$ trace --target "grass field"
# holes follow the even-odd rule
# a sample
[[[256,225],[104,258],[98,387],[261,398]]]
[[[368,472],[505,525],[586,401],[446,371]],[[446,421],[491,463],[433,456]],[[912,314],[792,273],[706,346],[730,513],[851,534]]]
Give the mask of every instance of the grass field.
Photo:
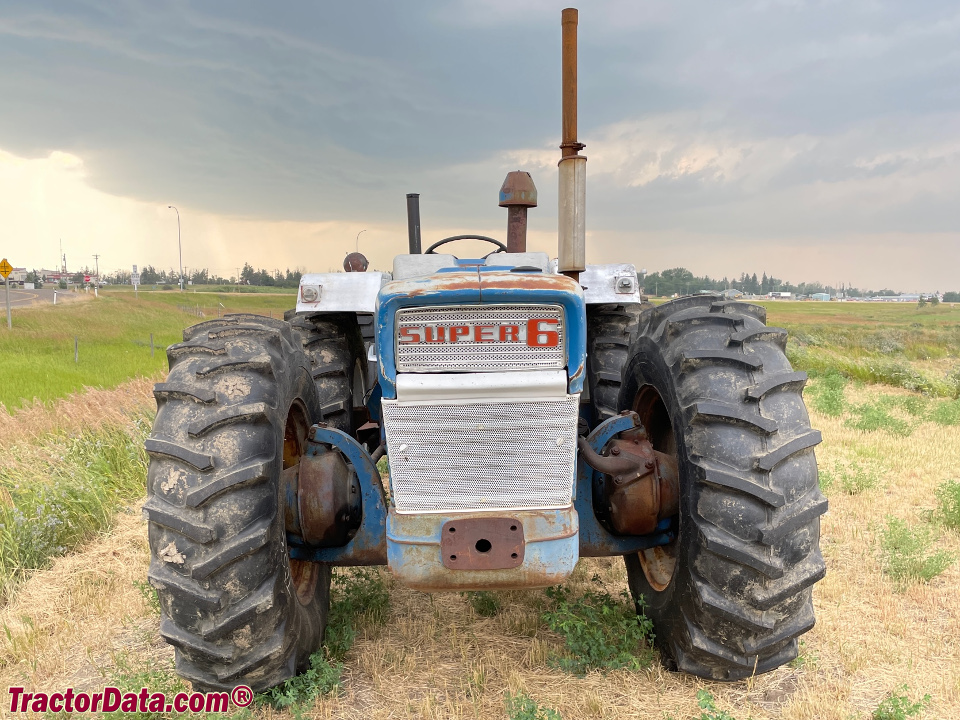
[[[557,658],[567,657],[557,598],[544,591],[426,595],[395,584],[387,571],[340,571],[331,622],[356,634],[351,642],[340,641],[328,665],[277,696],[295,703],[281,710],[265,703],[240,716],[263,718],[565,718],[648,718],[681,720],[955,718],[960,714],[960,402],[949,397],[949,372],[959,363],[956,340],[960,309],[849,304],[770,303],[769,324],[785,326],[805,338],[793,348],[816,375],[805,393],[813,424],[825,438],[816,451],[830,508],[822,523],[822,547],[829,574],[813,591],[818,625],[803,638],[800,658],[789,666],[744,682],[722,685],[664,671],[640,646],[633,649],[637,662],[612,671],[569,672]],[[159,639],[154,595],[144,583],[149,554],[139,509],[145,485],[142,439],[151,415],[150,380],[132,380],[114,390],[90,391],[0,418],[0,491],[6,499],[0,524],[0,565],[7,601],[0,611],[0,682],[51,692],[69,686],[96,690],[109,683],[131,688],[175,689],[183,686],[172,671],[172,650]],[[618,623],[625,577],[622,559],[583,559],[569,583],[570,603],[562,621],[575,627],[588,612],[600,612]],[[879,359],[897,363],[929,380],[942,379],[944,392],[906,390],[902,382],[870,383],[849,368],[869,367]],[[148,311],[171,322],[172,335],[195,319],[160,292]],[[586,643],[595,650],[616,639],[610,634]],[[600,589],[606,599],[592,609],[587,600]],[[877,348],[876,343],[893,337],[900,347]],[[0,345],[0,373],[7,355]]]
[[[35,401],[46,402],[88,387],[112,388],[133,377],[159,377],[167,368],[165,348],[181,339],[184,327],[225,312],[252,312],[279,317],[296,303],[292,295],[190,293],[168,292],[143,293],[135,300],[132,291],[103,291],[100,298],[53,306],[24,308],[14,311],[13,330],[0,332],[0,403],[11,411]],[[78,344],[77,363],[75,359],[75,339]],[[150,335],[155,347],[151,353]]]

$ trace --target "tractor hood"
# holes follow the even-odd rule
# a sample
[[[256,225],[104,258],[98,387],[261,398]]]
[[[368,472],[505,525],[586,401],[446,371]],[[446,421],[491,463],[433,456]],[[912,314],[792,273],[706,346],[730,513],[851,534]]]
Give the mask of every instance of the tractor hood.
[[[405,277],[405,267],[395,267],[395,275],[401,278],[385,284],[378,293],[376,309],[380,381],[384,399],[396,398],[396,360],[397,340],[396,317],[398,311],[411,308],[442,308],[446,306],[558,305],[562,310],[564,348],[570,393],[581,392],[583,383],[586,341],[585,305],[583,291],[578,282],[566,276],[550,273],[546,255],[542,253],[496,254],[485,260],[459,260],[451,256],[411,256],[418,265],[432,265],[430,274]]]

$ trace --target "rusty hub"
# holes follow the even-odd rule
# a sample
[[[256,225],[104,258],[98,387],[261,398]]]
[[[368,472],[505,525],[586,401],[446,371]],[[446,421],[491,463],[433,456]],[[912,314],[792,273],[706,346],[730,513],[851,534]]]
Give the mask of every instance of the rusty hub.
[[[633,409],[638,415],[641,423],[647,430],[649,440],[655,452],[659,455],[669,457],[675,470],[678,466],[678,451],[673,426],[665,405],[658,391],[651,385],[644,385],[638,391],[634,399]],[[640,564],[647,580],[654,590],[661,592],[666,589],[675,574],[679,549],[678,540],[682,529],[678,524],[682,521],[678,518],[676,538],[669,544],[641,551],[639,555]],[[679,478],[677,477],[676,487],[679,495]],[[673,512],[679,516],[679,506]]]
[[[359,487],[354,473],[341,454],[324,445],[307,441],[304,453],[297,464],[284,470],[282,481],[282,493],[286,531],[300,543],[314,547],[336,547],[344,545],[353,535],[359,523],[361,508]]]
[[[283,473],[281,478],[280,501],[283,504],[287,482],[291,475],[295,476],[305,448],[309,426],[306,411],[298,401],[292,405],[289,411],[285,425],[283,445]],[[313,599],[319,574],[319,566],[314,563],[289,558],[291,579],[298,601],[307,606]]]
[[[605,499],[610,511],[610,522],[615,532],[626,535],[643,535],[652,533],[660,520],[671,517],[678,512],[678,473],[676,461],[672,456],[656,451],[648,438],[646,430],[642,426],[623,433],[608,444],[606,455],[597,455],[585,440],[580,443],[580,448],[590,466],[610,476],[610,481],[604,484]]]

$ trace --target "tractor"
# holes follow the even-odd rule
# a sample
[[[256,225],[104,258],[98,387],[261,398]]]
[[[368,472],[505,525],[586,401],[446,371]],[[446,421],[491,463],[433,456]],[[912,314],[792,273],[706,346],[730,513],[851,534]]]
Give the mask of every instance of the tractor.
[[[303,275],[295,308],[283,320],[238,313],[192,326],[168,352],[170,375],[153,389],[159,410],[146,449],[150,459],[146,514],[152,557],[148,576],[162,603],[160,634],[175,647],[177,672],[200,689],[270,688],[303,670],[324,639],[333,566],[386,566],[398,582],[425,592],[538,588],[563,583],[582,557],[622,556],[637,609],[652,620],[660,656],[669,668],[707,678],[732,681],[772,670],[798,656],[798,637],[813,627],[812,586],[826,573],[819,547],[820,519],[828,504],[819,489],[814,447],[822,437],[811,428],[802,397],[806,374],[793,371],[785,355],[786,330],[766,326],[764,307],[701,294],[654,305],[643,296],[634,264],[585,264],[586,147],[577,140],[577,10],[562,11],[563,133],[559,163],[558,257],[526,250],[527,209],[537,206],[536,186],[527,172],[510,172],[500,191],[499,205],[508,208],[506,243],[483,235],[446,237],[422,251],[418,194],[407,194],[408,253],[396,256],[391,273],[371,271],[359,252],[346,257],[345,272]],[[446,250],[467,238],[493,246],[484,257],[461,258]],[[387,480],[377,469],[383,456],[390,462]]]

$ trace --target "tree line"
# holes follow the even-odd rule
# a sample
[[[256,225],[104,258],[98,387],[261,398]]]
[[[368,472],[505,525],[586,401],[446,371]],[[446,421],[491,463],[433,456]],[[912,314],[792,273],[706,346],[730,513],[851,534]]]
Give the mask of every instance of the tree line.
[[[697,276],[685,268],[679,267],[653,273],[639,278],[646,294],[664,296],[691,294],[700,291],[719,291],[735,289],[747,294],[763,295],[773,292],[789,292],[795,295],[810,295],[816,293],[827,293],[832,296],[842,292],[849,297],[869,297],[901,294],[886,287],[877,290],[845,286],[826,285],[818,282],[803,282],[795,284],[765,273],[758,278],[757,274],[740,273],[740,277],[715,279],[707,275]],[[944,302],[960,302],[960,293],[949,292],[944,294]]]

